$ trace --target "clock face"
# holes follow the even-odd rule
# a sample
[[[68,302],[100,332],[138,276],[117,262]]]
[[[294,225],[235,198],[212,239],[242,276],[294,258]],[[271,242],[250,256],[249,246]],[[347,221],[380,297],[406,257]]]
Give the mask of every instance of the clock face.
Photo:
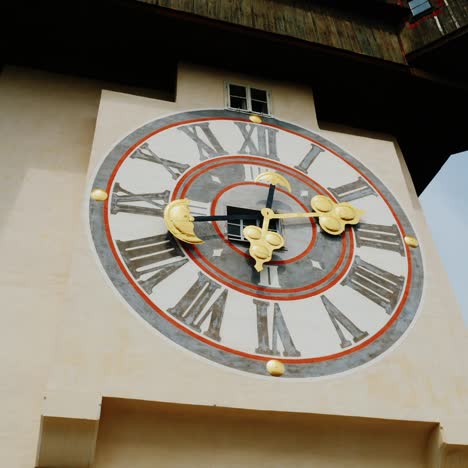
[[[284,378],[315,377],[341,373],[371,361],[397,343],[414,319],[422,294],[423,273],[420,251],[407,246],[403,237],[415,235],[406,215],[390,192],[362,163],[319,135],[291,124],[267,117],[259,124],[251,122],[245,114],[221,110],[187,112],[156,120],[134,131],[113,148],[99,167],[92,188],[104,188],[110,196],[105,202],[90,200],[90,226],[96,252],[112,283],[131,308],[163,335],[191,352],[225,366],[261,375],[269,375],[264,364],[271,359],[281,360],[285,365]],[[325,233],[314,218],[288,218],[271,221],[269,229],[280,233],[286,243],[258,273],[249,252],[249,243],[242,233],[245,225],[262,223],[260,210],[266,206],[269,186],[254,180],[265,171],[280,174],[290,183],[291,192],[276,186],[272,208],[275,213],[307,213],[312,211],[311,198],[323,194],[338,203],[347,201],[364,212],[358,225],[348,227],[340,236]],[[170,201],[187,198],[192,216],[251,214],[251,219],[195,222],[195,233],[205,243],[193,245],[179,241],[168,232],[164,219],[164,208]]]

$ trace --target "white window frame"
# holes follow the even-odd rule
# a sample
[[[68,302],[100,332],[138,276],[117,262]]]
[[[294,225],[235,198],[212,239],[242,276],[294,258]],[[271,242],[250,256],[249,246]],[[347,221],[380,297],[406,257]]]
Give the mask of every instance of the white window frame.
[[[231,110],[248,114],[254,113],[259,115],[270,116],[272,115],[272,99],[270,90],[263,89],[253,85],[249,85],[232,82],[225,82],[225,108]],[[234,107],[230,107],[230,85],[242,87],[246,89],[247,109],[241,109]],[[266,92],[267,99],[268,113],[263,113],[252,110],[251,88],[258,89]]]

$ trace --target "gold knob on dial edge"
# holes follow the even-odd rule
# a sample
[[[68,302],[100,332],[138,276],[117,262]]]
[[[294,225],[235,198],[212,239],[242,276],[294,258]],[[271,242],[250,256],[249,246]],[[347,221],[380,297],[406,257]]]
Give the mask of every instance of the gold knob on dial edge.
[[[269,360],[266,365],[266,368],[270,375],[277,377],[282,376],[285,372],[285,367],[284,365],[281,361],[273,359],[274,360]]]
[[[415,237],[411,236],[405,236],[405,238],[404,239],[406,244],[410,247],[415,248],[419,246],[419,242],[418,241]]]
[[[98,188],[96,188],[92,190],[91,194],[91,198],[96,201],[103,201],[107,200],[108,196],[107,192],[105,190]]]

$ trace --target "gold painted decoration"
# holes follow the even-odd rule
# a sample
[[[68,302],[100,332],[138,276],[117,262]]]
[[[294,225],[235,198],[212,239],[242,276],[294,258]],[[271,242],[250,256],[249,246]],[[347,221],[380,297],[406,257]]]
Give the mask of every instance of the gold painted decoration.
[[[291,186],[289,182],[285,177],[278,173],[269,171],[260,174],[255,178],[255,182],[267,183],[271,185],[280,185],[286,188],[290,192],[292,191]]]
[[[303,218],[310,218],[315,217],[319,218],[319,223],[322,229],[329,234],[334,235],[339,235],[344,231],[346,224],[357,224],[361,216],[364,212],[348,203],[341,203],[337,204],[327,197],[319,195],[312,198],[311,205],[316,211],[307,213],[275,213],[271,208],[265,208],[261,210],[263,221],[262,229],[255,226],[247,226],[243,231],[244,237],[248,239],[250,243],[249,253],[255,261],[254,268],[259,272],[263,270],[263,264],[270,261],[272,257],[273,251],[279,249],[284,246],[284,238],[279,234],[268,230],[269,224],[271,219]],[[277,175],[276,173],[264,173],[263,176],[270,174]]]
[[[251,256],[255,261],[254,269],[259,272],[263,270],[263,264],[270,261],[272,257],[273,251],[282,248],[284,245],[284,238],[279,234],[272,231],[268,231],[269,223],[271,218],[265,215],[270,212],[273,213],[271,209],[266,208],[262,210],[262,214],[264,217],[262,228],[255,226],[248,226],[244,228],[243,233],[244,237],[250,242],[249,252]]]
[[[108,195],[106,191],[102,189],[97,188],[91,191],[91,198],[96,201],[103,201],[107,200],[108,196]]]
[[[167,228],[177,239],[190,244],[200,244],[204,242],[203,240],[197,237],[194,231],[194,219],[190,212],[189,206],[190,200],[188,199],[179,199],[173,201],[167,205],[164,211],[164,220]]]
[[[347,224],[355,225],[359,222],[361,217],[365,212],[346,202],[336,203],[328,197],[321,195],[316,195],[311,200],[311,207],[319,216],[319,224],[324,231],[332,235],[337,235],[343,232]]]
[[[409,246],[413,248],[415,248],[419,246],[419,242],[418,241],[415,237],[411,236],[405,236],[404,239],[405,243]]]
[[[285,372],[285,367],[283,363],[281,361],[272,359],[274,360],[269,360],[266,365],[266,368],[270,375],[277,377],[282,376]]]
[[[285,246],[285,240],[279,233],[268,230],[271,219],[304,218],[318,217],[319,224],[324,231],[332,235],[339,235],[344,231],[346,224],[357,224],[364,212],[348,203],[336,203],[327,196],[318,195],[311,199],[311,207],[317,211],[306,213],[276,213],[270,208],[263,208],[261,212],[263,219],[262,228],[250,224],[243,229],[243,235],[250,242],[249,255],[255,260],[254,269],[259,272],[263,270],[263,264],[269,262],[272,258],[273,252]],[[200,244],[205,242],[194,233],[194,222],[195,218],[191,215],[189,207],[190,199],[177,199],[168,204],[164,211],[164,220],[168,230],[178,239],[189,244]],[[289,182],[282,176],[274,172],[264,172],[257,177],[255,181],[265,181],[273,185],[281,185],[291,190]],[[203,221],[214,220],[209,217],[204,217]]]
[[[262,120],[260,116],[253,114],[249,116],[249,120],[254,123],[258,124],[262,123]]]

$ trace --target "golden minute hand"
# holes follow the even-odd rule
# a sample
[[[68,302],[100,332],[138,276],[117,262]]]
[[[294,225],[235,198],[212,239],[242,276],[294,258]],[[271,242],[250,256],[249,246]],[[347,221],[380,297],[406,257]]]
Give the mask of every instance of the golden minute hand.
[[[348,203],[335,203],[328,197],[320,195],[312,198],[310,206],[317,211],[306,213],[275,213],[271,210],[263,209],[262,213],[264,220],[268,218],[268,222],[272,219],[301,218],[307,218],[318,217],[321,228],[326,232],[332,235],[338,235],[343,232],[347,224],[357,224],[364,212]]]

